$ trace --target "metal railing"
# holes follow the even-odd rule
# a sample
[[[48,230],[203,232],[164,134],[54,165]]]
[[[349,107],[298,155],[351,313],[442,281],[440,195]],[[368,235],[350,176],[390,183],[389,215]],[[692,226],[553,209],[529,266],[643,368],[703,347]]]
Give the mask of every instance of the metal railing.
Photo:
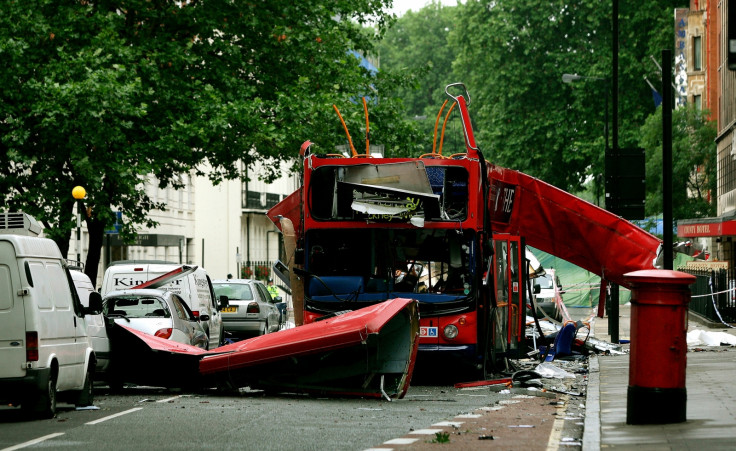
[[[696,282],[690,286],[691,294],[690,310],[714,322],[736,323],[736,281],[728,279],[728,271],[724,269],[702,269],[680,268],[680,271],[696,276]]]

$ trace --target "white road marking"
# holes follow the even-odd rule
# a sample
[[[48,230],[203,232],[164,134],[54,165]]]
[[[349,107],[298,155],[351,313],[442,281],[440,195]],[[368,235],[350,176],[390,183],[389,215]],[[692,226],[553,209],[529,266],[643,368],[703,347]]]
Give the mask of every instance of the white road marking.
[[[569,397],[568,395],[564,395],[560,398],[563,404],[556,406],[557,414],[553,423],[546,450],[549,451],[557,451],[559,448],[562,436],[562,431],[564,427],[564,419],[560,418],[560,413],[564,414]]]
[[[443,432],[442,429],[418,429],[420,430],[416,430],[409,432],[409,434],[422,435],[432,435],[441,432]]]
[[[54,433],[44,436],[40,437],[36,439],[29,441],[16,445],[2,449],[1,451],[11,451],[23,448],[34,445],[49,439],[64,435],[64,433]]]
[[[125,411],[96,420],[95,420],[84,424],[90,425],[94,425],[117,417],[143,409],[142,407],[136,407],[138,408],[133,408]]]
[[[386,444],[405,445],[412,444],[418,441],[420,439],[408,438],[395,438],[397,439],[392,439],[385,442],[383,443]]]
[[[463,423],[463,422],[443,421],[442,422],[436,423],[431,426],[440,427],[445,427],[447,426],[459,428]]]
[[[184,395],[179,395],[156,401],[158,403],[163,403],[175,400],[176,399],[180,398]]]

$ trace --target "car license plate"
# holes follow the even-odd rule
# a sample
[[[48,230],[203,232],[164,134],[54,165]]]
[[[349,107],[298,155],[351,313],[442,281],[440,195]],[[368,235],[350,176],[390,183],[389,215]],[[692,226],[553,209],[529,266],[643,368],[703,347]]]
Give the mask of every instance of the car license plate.
[[[221,309],[221,312],[226,313],[237,313],[237,306],[229,306]]]

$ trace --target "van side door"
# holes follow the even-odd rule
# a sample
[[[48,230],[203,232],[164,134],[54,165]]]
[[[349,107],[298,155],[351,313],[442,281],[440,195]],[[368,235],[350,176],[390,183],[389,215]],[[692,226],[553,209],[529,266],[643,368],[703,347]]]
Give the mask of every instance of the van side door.
[[[58,391],[81,388],[85,377],[84,365],[85,355],[88,344],[84,320],[79,318],[72,300],[72,288],[67,275],[59,260],[30,260],[29,267],[33,282],[33,288],[38,317],[39,355],[39,364],[44,365],[48,364],[51,355],[55,356],[59,366],[57,385]]]
[[[18,264],[13,244],[7,241],[0,241],[0,363],[0,377],[25,377],[26,349],[26,323],[22,293],[22,288]]]

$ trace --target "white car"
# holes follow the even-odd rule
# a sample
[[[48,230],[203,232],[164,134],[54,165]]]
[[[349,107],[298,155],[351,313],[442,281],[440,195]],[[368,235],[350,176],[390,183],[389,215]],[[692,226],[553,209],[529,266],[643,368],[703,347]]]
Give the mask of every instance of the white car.
[[[117,324],[122,325],[162,338],[181,343],[208,349],[209,343],[208,338],[200,322],[207,322],[207,314],[200,314],[199,318],[195,318],[191,310],[179,295],[168,291],[153,289],[135,289],[129,290],[111,291],[103,300],[103,315]]]
[[[272,298],[264,284],[260,281],[249,279],[230,279],[226,280],[214,280],[212,284],[217,298],[224,296],[228,298],[228,306],[221,309],[223,322],[225,331],[236,337],[255,336],[262,335],[280,330],[284,319],[278,307],[282,297]]]
[[[534,280],[534,293],[536,301],[539,317],[548,317],[558,322],[562,321],[562,315],[555,302],[556,292],[562,294],[560,281],[553,269],[548,269],[545,273]]]
[[[209,275],[204,269],[196,266],[182,265],[171,263],[163,264],[144,261],[137,262],[121,261],[116,261],[105,271],[101,291],[104,298],[110,291],[130,289],[137,287],[165,290],[177,294],[187,305],[192,311],[195,317],[200,318],[202,326],[209,339],[209,348],[214,349],[224,342],[220,307],[216,300]]]

